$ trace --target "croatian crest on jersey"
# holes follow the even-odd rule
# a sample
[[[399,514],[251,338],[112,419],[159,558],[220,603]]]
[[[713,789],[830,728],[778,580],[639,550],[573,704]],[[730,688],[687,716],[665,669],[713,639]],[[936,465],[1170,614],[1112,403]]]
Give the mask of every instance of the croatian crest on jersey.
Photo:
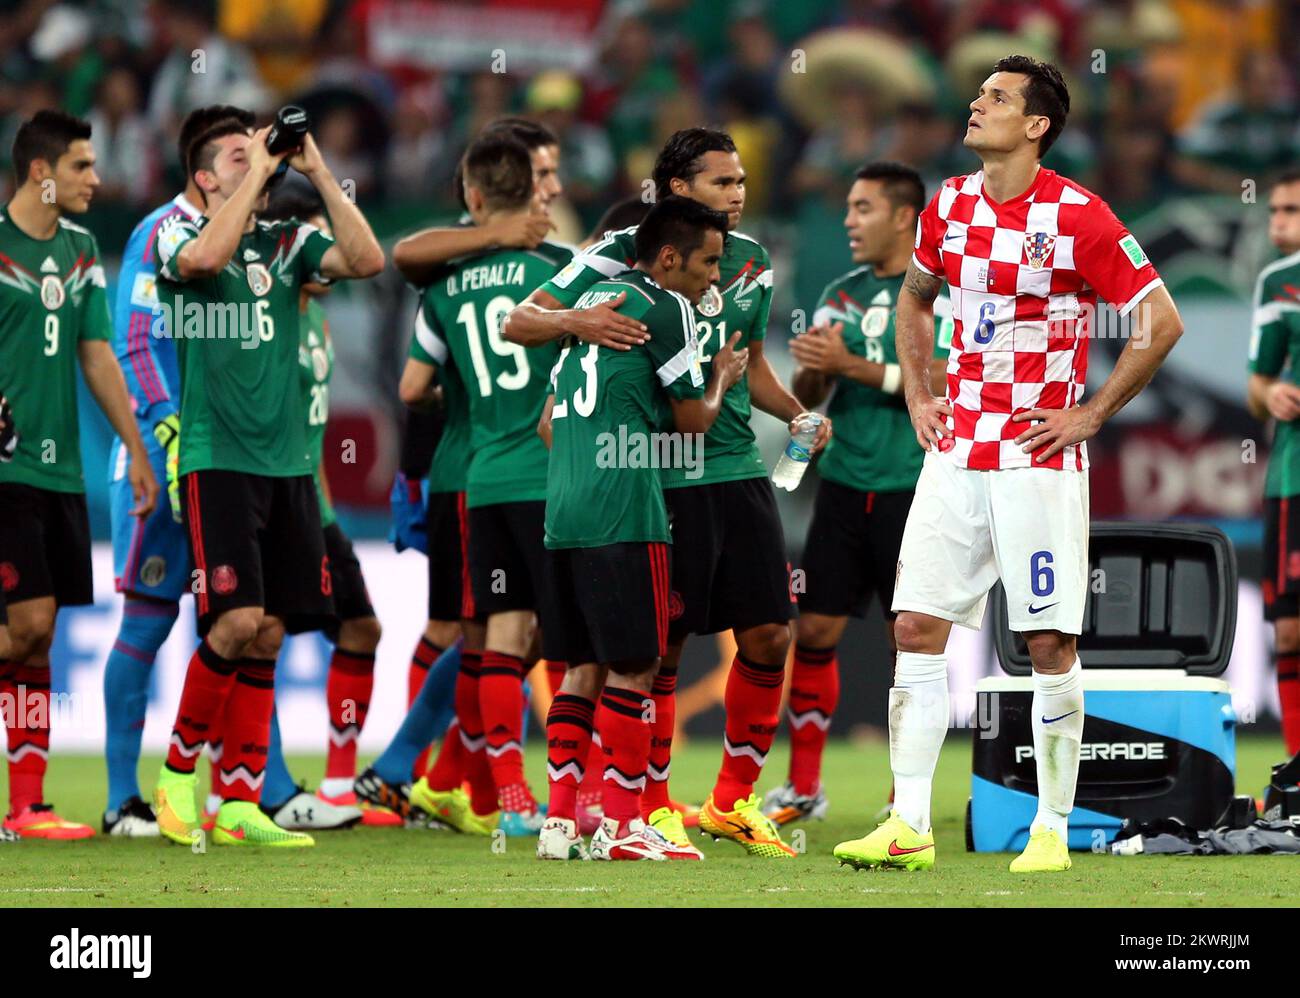
[[[57,275],[47,274],[41,280],[41,299],[44,305],[51,311],[59,309],[65,302],[65,290],[62,282]]]
[[[1026,232],[1024,243],[1026,255],[1030,267],[1035,270],[1040,269],[1044,266],[1054,247],[1056,236],[1043,232]]]
[[[710,318],[718,316],[723,308],[723,299],[721,293],[715,285],[711,285],[701,298],[697,306],[698,311],[704,316]]]
[[[250,289],[255,296],[262,297],[268,293],[272,285],[272,279],[269,269],[261,261],[248,264],[246,271],[247,278]]]

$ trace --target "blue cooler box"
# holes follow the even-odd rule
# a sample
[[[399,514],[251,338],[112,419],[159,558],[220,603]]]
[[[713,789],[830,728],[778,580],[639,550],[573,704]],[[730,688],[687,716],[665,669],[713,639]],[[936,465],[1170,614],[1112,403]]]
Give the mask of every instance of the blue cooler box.
[[[1237,569],[1233,549],[1220,530],[1203,526],[1106,522],[1092,524],[1090,539],[1090,591],[1079,646],[1085,695],[1085,721],[1075,807],[1068,826],[1071,849],[1099,849],[1112,840],[1123,821],[1176,817],[1197,828],[1212,827],[1232,801],[1235,781],[1235,718],[1226,681],[1219,679],[1230,658],[1236,618]],[[977,684],[977,716],[985,725],[974,733],[972,790],[967,816],[967,848],[977,851],[1021,851],[1038,804],[1031,724],[1032,669],[1023,639],[1006,627],[1005,595],[998,586],[991,601],[998,657],[1006,676],[988,678]]]

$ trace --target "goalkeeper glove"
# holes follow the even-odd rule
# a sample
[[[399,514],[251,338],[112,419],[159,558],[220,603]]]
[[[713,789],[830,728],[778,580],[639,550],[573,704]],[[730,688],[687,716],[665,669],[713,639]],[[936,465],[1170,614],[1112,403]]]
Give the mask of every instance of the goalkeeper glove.
[[[178,523],[182,522],[178,475],[180,423],[178,413],[172,413],[156,424],[153,429],[154,437],[164,452],[167,484],[167,493],[173,519]]]
[[[413,548],[427,555],[428,550],[427,527],[427,504],[426,483],[422,481],[411,481],[404,473],[398,472],[390,496],[392,523],[388,537],[399,553],[407,548]]]

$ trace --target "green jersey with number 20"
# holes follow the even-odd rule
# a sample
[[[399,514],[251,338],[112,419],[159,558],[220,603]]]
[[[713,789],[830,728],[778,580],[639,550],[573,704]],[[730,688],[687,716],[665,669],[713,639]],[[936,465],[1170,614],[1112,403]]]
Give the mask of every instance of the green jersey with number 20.
[[[305,310],[301,312],[299,363],[301,382],[307,409],[307,442],[313,465],[312,472],[318,496],[322,528],[336,522],[337,517],[324,489],[322,479],[323,448],[325,432],[329,416],[329,401],[330,383],[334,367],[334,349],[327,330],[327,322],[323,308],[315,299],[309,299]]]
[[[706,366],[735,332],[741,332],[737,350],[766,338],[773,286],[773,273],[767,251],[756,241],[733,230],[725,236],[719,284],[709,290],[694,309],[700,363]],[[705,438],[703,473],[698,479],[686,478],[683,468],[675,467],[662,472],[664,489],[760,477],[767,474],[750,426],[751,404],[747,375],[729,389],[717,419]],[[580,296],[598,281],[632,266],[635,258],[635,227],[608,232],[604,239],[584,251],[542,288],[567,307],[573,307]]]

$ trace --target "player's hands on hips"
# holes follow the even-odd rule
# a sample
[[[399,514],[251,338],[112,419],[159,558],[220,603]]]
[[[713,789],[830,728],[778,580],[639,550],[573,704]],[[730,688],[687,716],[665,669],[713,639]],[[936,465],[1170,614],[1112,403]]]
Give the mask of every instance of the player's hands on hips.
[[[1295,385],[1279,380],[1270,385],[1266,393],[1266,406],[1271,416],[1280,421],[1291,421],[1300,416],[1300,386]]]
[[[822,415],[814,438],[810,447],[810,455],[820,452],[832,438],[832,421],[829,416]],[[813,414],[807,410],[800,413],[790,421],[788,428],[792,436],[795,434],[798,424],[804,417]]]
[[[589,308],[572,310],[568,325],[571,332],[584,342],[625,351],[650,339],[646,325],[619,313],[617,309],[626,299],[626,292],[621,292],[607,302]]]
[[[547,213],[535,207],[529,213],[512,215],[496,223],[496,241],[501,247],[535,249],[544,241],[552,226],[551,219]]]
[[[305,136],[303,147],[290,153],[289,162],[290,167],[310,177],[325,170],[325,164],[312,135],[308,132]]]
[[[907,404],[918,443],[927,452],[934,448],[945,451],[944,440],[951,440],[951,433],[947,427],[947,420],[952,414],[952,409],[944,398],[935,396],[926,391],[914,397],[908,396]]]
[[[177,523],[182,523],[182,518],[179,493],[179,478],[178,474],[180,422],[178,413],[173,413],[156,423],[153,429],[154,437],[164,451],[165,459],[167,493],[173,519]]]
[[[130,514],[142,520],[148,517],[155,509],[159,493],[159,486],[154,476],[148,456],[142,447],[130,455],[127,474],[136,505],[130,510]]]
[[[1033,462],[1043,463],[1067,446],[1080,443],[1095,435],[1100,425],[1087,405],[1077,405],[1067,409],[1036,409],[1018,413],[1012,416],[1013,421],[1034,423],[1014,439],[1025,453],[1037,452]]]
[[[805,369],[828,375],[837,375],[842,373],[850,355],[843,341],[843,323],[837,322],[829,325],[815,326],[790,341],[789,348],[794,359]]]
[[[246,150],[246,155],[249,166],[249,172],[260,176],[264,179],[269,178],[287,153],[272,155],[267,148],[266,143],[270,125],[254,132]]]
[[[721,380],[723,391],[728,390],[743,377],[747,369],[749,354],[748,347],[738,350],[734,349],[741,336],[741,332],[735,332],[712,359],[713,369]]]

